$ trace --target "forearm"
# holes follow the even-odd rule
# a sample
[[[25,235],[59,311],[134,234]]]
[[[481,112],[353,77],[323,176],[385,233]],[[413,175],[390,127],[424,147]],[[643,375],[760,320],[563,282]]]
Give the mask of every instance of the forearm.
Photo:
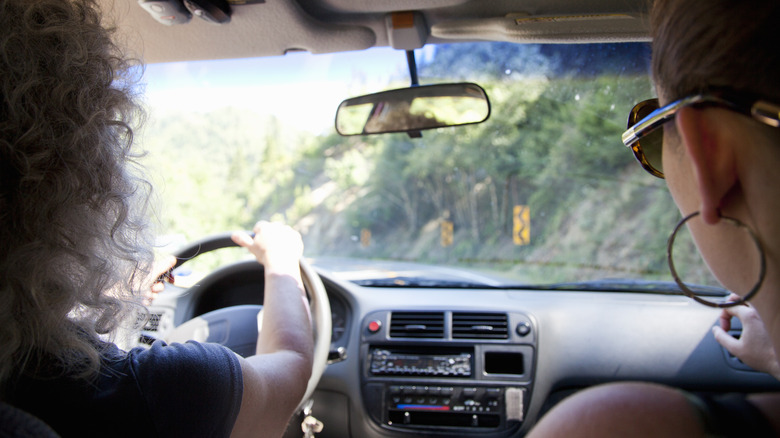
[[[266,267],[264,305],[261,330],[258,337],[257,354],[262,354],[283,351],[289,351],[299,354],[307,362],[311,361],[313,350],[313,339],[308,305],[297,264],[294,269],[286,266],[283,270],[273,266]]]
[[[261,429],[264,434],[279,435],[304,394],[312,372],[313,352],[313,337],[308,306],[301,277],[299,262],[303,252],[303,245],[299,234],[287,226],[260,221],[254,227],[255,237],[241,232],[233,234],[233,240],[239,245],[248,249],[265,268],[264,307],[258,318],[261,327],[256,348],[256,354],[241,360],[244,385],[241,409],[232,436],[255,436]]]

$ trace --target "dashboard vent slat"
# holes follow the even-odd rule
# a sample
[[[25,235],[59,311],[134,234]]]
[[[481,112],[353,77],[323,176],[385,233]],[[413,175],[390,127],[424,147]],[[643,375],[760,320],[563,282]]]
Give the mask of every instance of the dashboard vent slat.
[[[444,312],[393,312],[391,317],[390,332],[390,337],[421,338],[444,338]]]
[[[498,313],[453,313],[453,339],[508,339],[508,320],[506,314]]]

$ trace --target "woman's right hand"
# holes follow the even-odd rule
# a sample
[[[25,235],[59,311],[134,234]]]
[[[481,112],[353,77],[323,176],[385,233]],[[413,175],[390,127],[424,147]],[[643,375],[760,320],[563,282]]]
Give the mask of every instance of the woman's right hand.
[[[232,240],[240,246],[247,248],[268,271],[288,270],[291,268],[298,269],[298,263],[303,253],[303,244],[300,234],[287,225],[259,220],[254,227],[254,237],[244,232],[237,232],[232,235]]]
[[[719,325],[712,328],[715,339],[728,351],[747,365],[756,370],[768,373],[780,380],[780,365],[765,326],[755,308],[747,303],[724,308],[720,317]],[[739,338],[732,337],[728,332],[731,328],[731,317],[736,317],[742,322],[742,331]],[[738,300],[739,296],[732,294],[727,300]]]

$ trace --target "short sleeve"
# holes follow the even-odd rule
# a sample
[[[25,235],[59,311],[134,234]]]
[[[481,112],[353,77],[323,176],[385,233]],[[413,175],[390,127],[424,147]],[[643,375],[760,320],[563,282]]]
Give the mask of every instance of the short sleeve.
[[[176,343],[169,345],[157,340],[148,350],[134,349],[129,354],[129,365],[149,410],[151,421],[160,436],[182,436],[225,437],[230,435],[240,409],[243,387],[242,373],[238,359],[234,353],[221,345],[195,342],[190,341],[183,344]]]

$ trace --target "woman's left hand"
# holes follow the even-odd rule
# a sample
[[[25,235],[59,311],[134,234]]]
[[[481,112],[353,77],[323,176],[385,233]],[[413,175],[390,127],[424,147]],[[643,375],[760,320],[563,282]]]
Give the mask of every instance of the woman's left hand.
[[[747,365],[756,370],[768,373],[780,380],[780,365],[765,326],[755,308],[746,303],[742,305],[737,305],[732,307],[724,308],[720,317],[720,324],[712,328],[715,339],[728,351]],[[742,332],[739,338],[732,337],[728,332],[731,328],[731,317],[736,317],[742,322]],[[741,297],[732,294],[728,299],[737,301]]]
[[[156,280],[149,289],[144,294],[142,302],[146,306],[150,305],[156,297],[158,293],[162,292],[164,288],[163,276],[167,274],[173,267],[176,263],[177,259],[173,256],[169,255],[155,261],[152,268],[152,272]]]

